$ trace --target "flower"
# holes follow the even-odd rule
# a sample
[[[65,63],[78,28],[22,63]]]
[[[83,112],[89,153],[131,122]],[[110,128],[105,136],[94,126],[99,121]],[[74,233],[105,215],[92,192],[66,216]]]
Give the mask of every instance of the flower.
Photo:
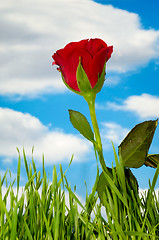
[[[89,81],[92,88],[93,89],[97,83],[103,71],[103,68],[105,68],[105,64],[109,59],[110,58],[113,51],[113,46],[107,46],[107,45],[103,40],[96,38],[94,39],[88,39],[82,40],[78,42],[72,42],[68,44],[62,49],[58,50],[54,53],[52,57],[54,61],[53,66],[55,64],[59,66],[58,69],[62,74],[64,82],[70,89],[76,92],[81,92],[81,91],[78,84],[77,77],[76,72],[77,74],[77,69],[80,63],[81,63],[82,66],[87,76]]]

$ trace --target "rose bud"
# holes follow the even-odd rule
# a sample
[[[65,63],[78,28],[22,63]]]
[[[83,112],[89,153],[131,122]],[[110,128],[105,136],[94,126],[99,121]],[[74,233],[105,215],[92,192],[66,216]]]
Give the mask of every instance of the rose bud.
[[[78,42],[72,42],[68,44],[62,49],[58,50],[54,53],[52,57],[54,60],[53,65],[55,64],[59,66],[58,69],[61,72],[63,80],[66,86],[74,92],[79,93],[77,94],[83,95],[87,92],[92,91],[96,94],[100,91],[103,85],[105,78],[105,65],[111,56],[113,50],[113,46],[109,46],[101,39],[96,38],[94,39],[88,39],[82,40]]]

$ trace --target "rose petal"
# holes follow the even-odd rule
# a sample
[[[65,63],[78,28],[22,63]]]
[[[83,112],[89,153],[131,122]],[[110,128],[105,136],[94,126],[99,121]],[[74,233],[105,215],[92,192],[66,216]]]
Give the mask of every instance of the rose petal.
[[[97,53],[96,54],[92,60],[90,66],[90,71],[91,77],[90,75],[91,81],[90,79],[92,87],[93,88],[95,86],[98,80],[98,78],[101,74],[102,73],[105,62],[108,61],[108,60],[111,56],[113,50],[112,46],[110,47],[109,47],[102,49]]]
[[[107,45],[103,40],[96,38],[95,39],[91,39],[87,42],[87,46],[85,47],[87,47],[87,51],[93,56],[99,51],[102,49],[107,47]]]
[[[59,65],[61,71],[67,84],[73,89],[77,91],[80,91],[78,87],[76,77],[76,73],[79,62],[79,57],[81,57],[81,62],[84,67],[84,69],[87,73],[88,72],[90,67],[89,66],[90,62],[92,59],[91,55],[86,51],[84,49],[73,47],[75,48],[68,47],[68,48],[60,50],[57,51],[56,54],[53,55],[53,57],[57,65]]]

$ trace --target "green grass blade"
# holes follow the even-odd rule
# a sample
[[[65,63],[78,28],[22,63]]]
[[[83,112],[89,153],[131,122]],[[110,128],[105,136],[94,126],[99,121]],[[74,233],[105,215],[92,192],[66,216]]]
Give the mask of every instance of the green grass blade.
[[[24,218],[24,221],[25,231],[26,229],[25,233],[27,236],[28,240],[33,240],[32,235],[26,222]]]
[[[21,163],[20,154],[19,156],[18,162],[17,175],[17,197],[18,195],[19,190],[20,178],[20,173]]]

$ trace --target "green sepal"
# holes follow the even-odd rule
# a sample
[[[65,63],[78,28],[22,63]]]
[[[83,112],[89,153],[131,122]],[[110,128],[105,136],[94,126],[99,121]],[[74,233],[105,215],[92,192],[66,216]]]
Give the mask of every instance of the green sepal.
[[[101,91],[102,88],[105,81],[106,69],[105,71],[106,66],[106,62],[105,62],[102,73],[101,74],[99,78],[98,77],[98,81],[94,87],[93,90],[96,94]]]
[[[150,167],[157,168],[157,167],[159,163],[159,154],[148,154],[145,162],[145,165]]]
[[[77,94],[82,95],[81,92],[79,92],[71,88],[66,82],[62,73],[61,71],[61,76],[64,83],[68,89]]]
[[[95,143],[94,136],[93,132],[89,123],[84,115],[77,111],[71,110],[69,108],[68,112],[69,111],[70,120],[74,128],[78,130],[82,135],[94,144]]]
[[[77,68],[76,75],[77,83],[79,88],[82,94],[83,93],[87,93],[92,91],[92,88],[89,80],[86,73],[85,72],[82,66],[81,61],[79,58],[79,64]]]
[[[133,168],[137,168],[141,167],[145,163],[150,146],[158,123],[158,119],[153,121],[146,121],[137,125],[130,131],[126,137],[119,146],[118,148],[119,152],[119,155],[121,158],[125,167]]]

